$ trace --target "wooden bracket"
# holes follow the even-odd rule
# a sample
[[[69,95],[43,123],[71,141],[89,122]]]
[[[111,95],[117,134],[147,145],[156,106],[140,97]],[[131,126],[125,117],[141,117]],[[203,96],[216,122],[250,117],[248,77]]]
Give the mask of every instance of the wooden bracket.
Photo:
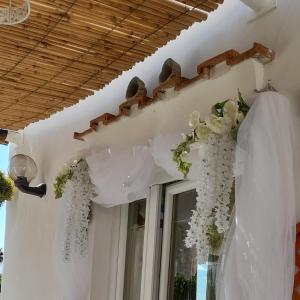
[[[242,53],[237,52],[237,51],[232,49],[225,52],[206,61],[197,66],[197,70],[198,74],[200,74],[209,79],[210,75],[210,70],[218,64],[224,62],[228,65],[232,66],[240,63],[245,60],[252,58],[260,59],[258,60],[265,64],[270,62],[274,59],[275,55],[274,51],[258,43],[254,43],[252,48]]]
[[[189,79],[180,76],[179,72],[170,75],[171,78],[163,82],[153,90],[153,98],[147,97],[147,91],[145,86],[143,90],[143,82],[137,78],[133,78],[131,83],[139,84],[139,90],[135,93],[136,87],[128,85],[132,88],[131,93],[125,93],[129,95],[135,94],[129,98],[119,106],[119,115],[115,115],[108,113],[106,113],[95,119],[90,122],[90,128],[81,133],[75,132],[74,134],[74,138],[80,140],[84,140],[82,137],[96,130],[101,122],[106,125],[118,120],[122,116],[129,116],[132,105],[137,105],[139,109],[141,109],[150,104],[158,100],[159,95],[166,93],[166,89],[174,88],[176,90],[180,90],[199,80],[210,78],[211,69],[217,65],[224,62],[228,65],[233,66],[247,59],[253,58],[257,58],[263,63],[271,62],[275,56],[275,52],[259,43],[254,43],[252,48],[242,53],[232,49],[199,64],[197,68],[198,75],[193,78]],[[222,0],[214,0],[214,2],[221,3]],[[295,298],[294,300],[300,300],[300,298]],[[299,284],[300,282],[300,274],[299,276]]]
[[[161,84],[153,90],[153,97],[154,99],[158,98],[162,93],[163,95],[166,91],[166,89],[174,88],[176,91],[180,86],[182,84],[188,81],[188,79],[180,76],[175,76]]]
[[[81,141],[84,141],[84,138],[83,137],[93,132],[94,130],[92,128],[88,128],[88,129],[84,131],[79,133],[80,132],[75,132],[74,131],[73,138]]]
[[[136,97],[131,98],[122,103],[119,107],[120,115],[124,116],[128,116],[130,115],[130,111],[132,106],[137,105],[139,109],[141,109],[150,104],[153,103],[153,99],[144,94]]]
[[[265,64],[270,62],[274,59],[275,55],[275,52],[269,48],[266,47],[261,44],[257,43],[254,43],[253,47],[247,51],[235,57],[232,57],[228,59],[227,64],[230,65],[235,65],[240,63],[245,60],[252,58],[254,58],[258,59],[261,63]]]
[[[100,116],[90,121],[90,126],[93,130],[97,130],[99,123],[102,123],[103,125],[107,125],[115,121],[119,117],[109,113],[105,113]]]
[[[204,62],[197,66],[197,70],[198,74],[202,75],[207,78],[211,77],[210,76],[210,70],[218,64],[219,64],[225,61],[228,63],[229,60],[241,54],[235,50],[231,49]]]

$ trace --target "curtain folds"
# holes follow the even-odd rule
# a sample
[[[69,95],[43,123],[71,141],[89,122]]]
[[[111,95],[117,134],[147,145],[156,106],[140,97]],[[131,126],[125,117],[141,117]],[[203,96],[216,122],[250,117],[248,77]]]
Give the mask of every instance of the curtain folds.
[[[239,129],[236,156],[236,216],[225,246],[223,258],[219,266],[217,300],[291,300],[292,292],[294,276],[295,214],[295,178],[294,173],[292,117],[289,106],[289,101],[282,95],[272,92],[266,92],[257,96],[246,118]],[[119,148],[107,148],[100,151],[95,151],[86,158],[89,168],[89,176],[96,187],[97,197],[93,200],[97,203],[107,207],[128,203],[146,197],[150,186],[170,181],[183,179],[182,175],[178,172],[172,158],[171,150],[180,142],[180,133],[171,134],[154,137],[149,143]],[[200,176],[198,149],[194,149],[190,156],[193,164],[188,179],[196,180]]]
[[[234,227],[234,231],[228,241],[227,250],[225,246],[224,260],[220,266],[218,288],[218,300],[292,300],[292,293],[295,267],[294,260],[295,236],[295,180],[294,173],[292,117],[289,106],[289,100],[275,92],[267,92],[258,95],[239,131],[236,162],[237,173],[236,182],[236,215]]]

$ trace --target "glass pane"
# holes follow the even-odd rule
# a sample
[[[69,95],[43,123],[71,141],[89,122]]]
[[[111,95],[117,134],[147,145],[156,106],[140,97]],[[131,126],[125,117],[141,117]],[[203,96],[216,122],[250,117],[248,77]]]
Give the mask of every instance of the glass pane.
[[[127,245],[126,254],[125,278],[124,289],[124,300],[140,300],[141,280],[143,257],[144,232],[145,228],[146,201],[145,199],[144,199],[129,204],[128,217]]]
[[[189,227],[188,223],[192,213],[190,212],[196,208],[196,190],[192,190],[176,195],[174,199],[172,227],[170,262],[168,297],[168,300],[215,300],[215,288],[214,288],[216,272],[216,268],[214,263],[209,263],[202,265],[197,265],[197,257],[196,248],[185,248],[185,242],[186,232]],[[215,258],[211,257],[211,261]]]

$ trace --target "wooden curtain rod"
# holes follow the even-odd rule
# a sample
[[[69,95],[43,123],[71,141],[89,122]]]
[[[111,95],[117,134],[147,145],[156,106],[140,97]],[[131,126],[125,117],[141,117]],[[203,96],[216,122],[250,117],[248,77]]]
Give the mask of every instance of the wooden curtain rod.
[[[269,48],[259,43],[254,43],[253,47],[242,53],[232,49],[205,61],[197,66],[198,75],[190,79],[179,76],[174,76],[170,79],[160,85],[153,90],[153,97],[151,98],[146,95],[140,95],[128,101],[123,102],[119,107],[119,114],[115,115],[108,113],[103,114],[91,121],[88,129],[82,132],[74,132],[74,139],[84,141],[84,137],[94,131],[98,130],[99,126],[104,125],[108,125],[119,120],[123,116],[129,116],[132,105],[138,105],[138,108],[141,109],[159,100],[160,100],[160,95],[166,92],[166,89],[173,88],[178,91],[188,86],[196,81],[210,78],[211,69],[221,63],[226,62],[227,65],[232,66],[236,65],[250,58],[255,58],[265,64],[271,62],[275,56],[275,52]]]

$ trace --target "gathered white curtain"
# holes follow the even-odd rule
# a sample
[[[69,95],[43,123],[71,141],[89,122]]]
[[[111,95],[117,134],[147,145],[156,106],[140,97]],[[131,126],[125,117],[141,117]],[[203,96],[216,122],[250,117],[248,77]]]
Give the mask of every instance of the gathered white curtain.
[[[151,154],[150,145],[136,145],[123,148],[107,148],[100,151],[95,151],[85,159],[89,166],[89,171],[90,177],[96,188],[97,195],[93,201],[106,207],[110,207],[127,203],[147,197],[149,187],[155,184],[170,180],[170,175],[161,168],[155,164],[154,158]],[[168,153],[171,157],[171,151],[167,150]]]
[[[293,143],[292,116],[290,111],[289,102],[284,96],[273,92],[267,92],[258,95],[251,108],[239,131],[237,144],[236,185],[236,215],[233,228],[224,251],[224,256],[220,266],[218,281],[218,300],[291,300],[293,287],[295,266],[294,261],[295,237],[295,184],[293,154]]]
[[[176,132],[157,136],[150,140],[145,144],[126,146],[128,147],[113,147],[92,151],[86,159],[89,167],[89,175],[96,188],[97,197],[92,200],[102,206],[109,207],[124,204],[147,197],[149,187],[155,184],[160,184],[176,180],[182,180],[183,176],[177,169],[176,163],[172,160],[172,151],[181,140],[181,136],[180,132]],[[186,179],[193,180],[198,180],[201,176],[201,162],[199,159],[199,149],[191,149],[190,158],[193,163],[189,173]]]

